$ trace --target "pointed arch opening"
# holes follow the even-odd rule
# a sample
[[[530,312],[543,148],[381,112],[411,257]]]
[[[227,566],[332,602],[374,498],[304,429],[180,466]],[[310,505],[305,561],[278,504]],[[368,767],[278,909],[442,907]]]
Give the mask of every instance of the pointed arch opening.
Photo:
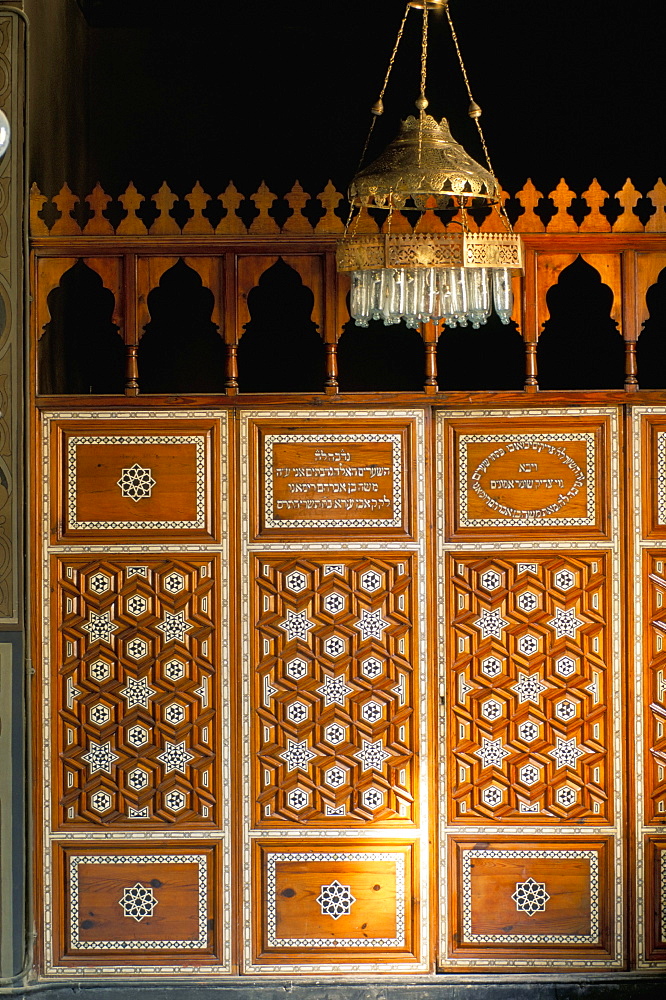
[[[579,255],[571,264],[562,270],[557,283],[548,292],[546,298],[550,315],[539,338],[537,350],[539,387],[543,389],[593,389],[622,388],[624,378],[624,343],[616,323],[611,317],[613,297],[611,289],[603,283],[599,272]]]
[[[438,339],[437,354],[438,386],[441,391],[467,390],[482,391],[520,390],[523,386],[525,373],[525,352],[523,339],[513,321],[505,326],[494,312],[485,324],[477,330],[467,327],[445,328]]]
[[[158,286],[149,293],[147,303],[151,319],[146,325],[138,349],[139,382],[142,393],[220,393],[224,391],[225,367],[225,346],[211,318],[214,306],[213,292],[203,285],[201,278],[184,260],[180,259],[163,274]]]
[[[125,350],[118,326],[112,322],[115,303],[114,294],[104,285],[101,277],[85,263],[84,259],[79,259],[63,274],[57,287],[46,297],[50,318],[38,343],[39,392],[45,394],[118,394],[124,392]]]
[[[338,357],[340,388],[346,392],[399,391],[422,391],[424,383],[425,346],[419,331],[407,328],[403,322],[386,327],[381,320],[371,320],[367,328],[357,327],[351,319],[344,327],[343,332],[338,343]]]
[[[315,322],[311,318],[314,305],[314,296],[295,269],[280,256],[277,261],[265,270],[249,293],[247,300],[250,317],[238,346],[239,385],[242,392],[319,392],[323,390],[325,366],[325,350]]]

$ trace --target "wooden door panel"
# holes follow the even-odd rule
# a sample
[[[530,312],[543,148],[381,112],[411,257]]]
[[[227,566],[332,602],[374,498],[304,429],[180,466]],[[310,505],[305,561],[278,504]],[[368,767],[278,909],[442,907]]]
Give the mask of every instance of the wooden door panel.
[[[251,633],[253,696],[253,737],[255,824],[261,827],[298,823],[335,826],[418,822],[417,806],[419,727],[415,706],[418,702],[418,612],[415,603],[418,586],[417,561],[413,552],[364,551],[360,553],[339,552],[291,554],[259,553],[252,558],[253,603]]]
[[[456,838],[451,840],[451,882],[449,893],[451,912],[451,955],[457,959],[474,961],[484,957],[498,963],[536,967],[559,954],[562,960],[575,956],[577,962],[587,957],[592,964],[613,959],[613,937],[610,930],[613,905],[611,869],[612,843],[608,838],[557,837],[534,840],[498,838],[480,839]]]
[[[210,541],[219,540],[218,512],[219,506],[219,429],[216,421],[174,421],[145,419],[140,421],[106,420],[53,421],[52,430],[52,490],[58,499],[50,511],[50,528],[53,541],[83,542],[98,541],[108,544],[164,536]]]
[[[219,671],[218,595],[219,557],[170,552],[166,555],[71,555],[53,558],[53,678],[57,723],[53,765],[56,775],[55,824],[66,829],[89,827],[217,826],[220,822]]]
[[[449,616],[448,642],[449,688],[450,817],[452,822],[595,823],[613,821],[611,733],[608,723],[608,706],[612,701],[612,624],[608,575],[609,555],[603,552],[554,552],[522,550],[485,555],[458,553],[448,555]]]
[[[287,845],[282,841],[263,840],[255,844],[254,865],[256,900],[254,929],[256,962],[302,966],[304,962],[333,963],[342,970],[350,964],[418,962],[418,927],[419,904],[416,878],[418,856],[417,843],[346,840],[333,839],[325,842],[296,840]]]
[[[58,889],[64,903],[65,917],[55,941],[57,960],[67,966],[74,964],[95,965],[99,971],[115,971],[124,966],[177,965],[184,961],[189,965],[209,964],[220,955],[222,920],[219,903],[222,891],[222,868],[219,857],[219,843],[172,842],[168,844],[124,843],[108,846],[83,841],[56,845]]]

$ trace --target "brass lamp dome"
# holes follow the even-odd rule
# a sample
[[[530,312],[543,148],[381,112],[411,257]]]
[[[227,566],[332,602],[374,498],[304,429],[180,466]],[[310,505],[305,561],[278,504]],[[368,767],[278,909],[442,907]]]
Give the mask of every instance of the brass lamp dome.
[[[354,205],[384,209],[403,209],[411,199],[414,208],[423,211],[430,198],[435,200],[433,207],[440,209],[477,199],[488,205],[498,203],[500,196],[500,189],[495,177],[472,158],[452,137],[445,117],[439,123],[430,114],[418,117],[410,116],[402,121],[399,133],[379,157],[355,176],[350,184],[349,193],[350,200]]]

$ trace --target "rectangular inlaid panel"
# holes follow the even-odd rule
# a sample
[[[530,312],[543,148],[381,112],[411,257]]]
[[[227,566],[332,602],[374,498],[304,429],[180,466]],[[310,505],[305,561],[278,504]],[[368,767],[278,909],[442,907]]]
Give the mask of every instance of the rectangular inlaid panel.
[[[52,490],[58,485],[58,499],[51,509],[51,529],[54,540],[85,541],[100,537],[105,543],[133,541],[165,534],[186,537],[190,540],[212,540],[218,536],[217,515],[219,440],[217,422],[212,420],[100,420],[55,421],[52,428]]]
[[[219,823],[219,717],[219,664],[218,557],[173,553],[157,555],[111,556],[91,554],[53,558],[52,681],[57,722],[52,763],[56,778],[57,798],[53,804],[54,822],[67,828],[100,827],[210,826]]]
[[[297,823],[342,826],[373,822],[377,824],[416,822],[417,759],[419,739],[415,700],[418,696],[418,648],[417,565],[415,553],[365,551],[361,553],[256,554],[251,560],[253,587],[251,644],[253,689],[253,738],[255,823],[262,827]]]
[[[641,441],[636,443],[636,447],[640,448],[641,460],[640,470],[641,478],[640,505],[643,538],[666,538],[666,413],[642,415]]]
[[[608,417],[528,415],[513,412],[510,417],[453,419],[447,421],[445,438],[438,446],[445,449],[445,463],[454,475],[454,486],[443,499],[446,505],[446,533],[448,538],[508,535],[524,539],[548,537],[608,537],[607,511]]]
[[[451,839],[450,901],[452,930],[451,943],[452,955],[482,962],[484,958],[505,957],[509,965],[514,957],[537,968],[540,962],[558,955],[564,958],[568,955],[593,959],[612,958],[608,925],[611,909],[610,844],[607,838],[551,838],[547,840],[507,839]]]
[[[644,926],[644,947],[645,961],[666,963],[666,838],[662,836],[647,836],[645,840],[645,864],[644,883],[645,887]]]
[[[418,921],[419,901],[415,898],[416,844],[403,842],[349,841],[293,841],[263,841],[255,843],[253,856],[256,908],[255,917],[255,962],[301,965],[310,958],[319,963],[333,963],[342,967],[346,963],[413,962],[418,960],[415,927]]]
[[[666,550],[645,550],[644,588],[645,626],[643,630],[644,656],[644,685],[643,734],[645,749],[644,777],[645,797],[645,823],[650,824],[666,823]]]
[[[521,551],[492,554],[451,553],[446,556],[448,590],[447,664],[449,719],[449,818],[455,823],[511,822],[534,824],[570,822],[596,824],[613,821],[612,727],[608,710],[612,702],[611,589],[608,577],[611,561],[607,552],[570,552]]]
[[[254,534],[263,537],[281,535],[294,536],[369,535],[404,537],[413,534],[414,513],[412,506],[413,423],[408,420],[315,418],[310,415],[299,421],[254,420],[249,427],[249,446],[253,452],[253,463],[260,471],[258,482],[251,480]]]
[[[54,846],[59,856],[57,868],[59,892],[65,902],[66,918],[57,943],[60,961],[66,965],[74,961],[106,967],[113,965],[178,964],[184,960],[191,964],[208,963],[220,953],[221,916],[218,901],[221,891],[221,868],[218,857],[219,844],[173,843],[154,845],[138,842],[110,847],[88,842]]]

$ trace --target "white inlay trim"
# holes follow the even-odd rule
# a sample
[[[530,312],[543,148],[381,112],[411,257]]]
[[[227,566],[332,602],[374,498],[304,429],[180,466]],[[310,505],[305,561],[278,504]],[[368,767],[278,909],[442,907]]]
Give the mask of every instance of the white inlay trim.
[[[78,950],[121,950],[148,951],[195,949],[204,949],[208,947],[207,876],[207,854],[139,854],[135,855],[117,854],[108,856],[92,854],[72,856],[69,861],[70,903],[70,928],[71,948]],[[198,866],[197,882],[198,894],[198,906],[197,936],[191,939],[161,940],[134,938],[130,940],[82,940],[79,936],[80,921],[79,902],[79,868],[80,864],[103,865],[125,864],[129,863],[147,865],[192,863]]]
[[[127,531],[158,529],[200,529],[206,527],[206,476],[205,443],[203,435],[119,435],[73,436],[68,439],[67,452],[68,469],[67,524],[68,530],[107,530],[120,529]],[[77,446],[82,445],[157,445],[194,444],[196,451],[196,516],[194,520],[182,521],[149,520],[143,521],[131,519],[112,521],[79,521],[77,517]]]
[[[599,863],[598,852],[594,850],[493,850],[463,849],[462,856],[463,934],[463,943],[496,944],[544,944],[548,945],[569,944],[599,945],[600,926],[599,897]],[[540,859],[572,860],[581,859],[589,861],[590,871],[589,880],[590,934],[569,934],[565,933],[517,934],[508,933],[492,934],[484,934],[474,933],[472,929],[472,866],[475,859],[521,860]]]
[[[405,946],[405,859],[402,853],[381,852],[335,853],[321,852],[271,853],[266,854],[266,869],[267,943],[269,947],[334,948],[360,947],[365,948],[399,948]],[[378,861],[386,861],[395,863],[395,936],[391,938],[374,938],[370,937],[352,938],[333,937],[309,938],[295,938],[279,937],[277,931],[277,891],[276,868],[280,862],[307,862],[305,861],[342,863],[349,862],[359,863]],[[326,815],[344,815],[330,808]]]

